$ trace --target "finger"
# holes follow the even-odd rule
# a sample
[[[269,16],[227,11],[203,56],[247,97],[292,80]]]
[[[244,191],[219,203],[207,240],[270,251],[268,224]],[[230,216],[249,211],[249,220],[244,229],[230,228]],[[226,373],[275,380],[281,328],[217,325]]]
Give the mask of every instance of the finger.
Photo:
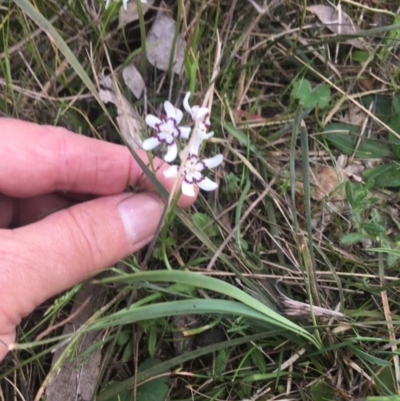
[[[126,147],[71,133],[64,128],[40,125],[1,117],[0,122],[2,134],[2,139],[0,147],[0,192],[12,197],[29,197],[59,191],[68,191],[101,195],[107,195],[121,193],[130,184],[142,183],[142,187],[149,189],[151,185],[146,181],[143,185],[143,175],[142,171]],[[157,170],[157,178],[169,191],[172,187],[174,180],[165,178],[163,172],[168,166],[159,159],[154,157],[154,166]],[[196,199],[182,195],[179,204],[184,207],[190,205]],[[148,165],[148,158],[144,151],[138,150],[137,154]]]
[[[4,228],[8,227],[11,223],[13,219],[14,213],[14,203],[12,199],[10,197],[0,194],[0,228]]]
[[[103,197],[59,211],[33,224],[13,230],[0,230],[0,253],[2,257],[0,280],[1,295],[0,310],[0,341],[8,338],[22,317],[27,315],[37,306],[50,297],[89,277],[91,273],[114,264],[117,261],[149,243],[155,231],[163,211],[163,202],[157,195],[148,193],[124,194]]]
[[[15,226],[19,227],[25,225],[30,224],[62,209],[69,207],[75,203],[63,196],[56,194],[48,194],[19,200],[15,201],[17,205],[14,218]]]

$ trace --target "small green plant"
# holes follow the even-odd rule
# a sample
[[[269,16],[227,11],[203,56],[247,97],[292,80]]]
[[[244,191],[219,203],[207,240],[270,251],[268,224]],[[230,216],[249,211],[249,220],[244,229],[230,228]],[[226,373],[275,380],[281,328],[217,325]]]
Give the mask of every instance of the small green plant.
[[[368,181],[365,185],[358,183],[347,182],[345,186],[347,198],[350,204],[352,221],[356,231],[344,235],[340,242],[347,245],[362,241],[369,240],[389,250],[398,248],[396,238],[392,241],[387,234],[386,221],[381,216],[377,207],[379,198],[371,196],[371,189],[374,185],[374,181]],[[386,262],[389,267],[393,267],[398,260],[399,256],[394,253],[389,252]]]
[[[326,108],[329,103],[331,95],[329,86],[325,84],[319,86],[313,90],[310,81],[303,78],[298,80],[293,83],[292,97],[300,101],[304,108],[308,108],[317,106],[322,109]]]

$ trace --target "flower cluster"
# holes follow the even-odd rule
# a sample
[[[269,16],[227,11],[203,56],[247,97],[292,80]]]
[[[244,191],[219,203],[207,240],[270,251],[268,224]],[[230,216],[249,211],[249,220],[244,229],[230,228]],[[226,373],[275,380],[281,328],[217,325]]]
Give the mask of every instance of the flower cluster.
[[[183,178],[182,187],[182,193],[188,196],[195,196],[194,186],[197,186],[204,190],[209,191],[215,190],[219,185],[203,175],[203,170],[210,168],[214,168],[221,164],[224,157],[220,154],[207,159],[201,159],[199,154],[201,149],[202,142],[213,136],[215,132],[208,132],[210,125],[210,111],[207,107],[194,106],[190,107],[189,103],[190,91],[185,96],[183,104],[185,109],[197,127],[194,138],[192,139],[190,148],[186,147],[180,152],[179,156],[182,161],[186,160],[182,173]],[[188,140],[193,130],[190,127],[180,126],[183,116],[183,112],[175,107],[167,100],[164,104],[165,113],[157,117],[153,115],[147,115],[145,121],[154,130],[152,137],[146,139],[143,143],[143,148],[148,151],[154,149],[160,145],[167,145],[167,151],[163,159],[170,163],[176,159],[178,152],[177,140],[181,138]],[[166,177],[177,177],[179,170],[179,165],[173,165],[163,172]]]

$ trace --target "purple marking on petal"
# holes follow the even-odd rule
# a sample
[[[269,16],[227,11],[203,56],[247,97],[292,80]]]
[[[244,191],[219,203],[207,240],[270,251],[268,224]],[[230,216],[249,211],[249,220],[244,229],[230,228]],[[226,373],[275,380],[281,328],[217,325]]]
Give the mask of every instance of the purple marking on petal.
[[[168,146],[172,146],[175,142],[173,138],[172,137],[171,142],[168,142],[166,139],[164,140],[165,142]]]
[[[196,183],[201,183],[199,182],[203,181],[206,177],[203,175],[202,174],[200,179],[196,179]]]
[[[166,139],[161,138],[158,134],[157,137],[160,143],[162,144],[166,142]]]
[[[184,178],[185,179],[183,180],[189,184],[193,184],[197,181],[193,179],[194,180],[189,180],[186,175]]]

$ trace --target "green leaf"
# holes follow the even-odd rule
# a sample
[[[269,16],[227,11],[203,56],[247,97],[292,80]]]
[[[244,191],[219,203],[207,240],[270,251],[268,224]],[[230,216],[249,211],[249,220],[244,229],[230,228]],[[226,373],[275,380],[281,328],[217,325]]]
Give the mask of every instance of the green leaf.
[[[121,359],[123,360],[121,361],[126,361],[132,358],[133,354],[133,346],[132,342],[129,342],[124,349]]]
[[[390,164],[384,164],[365,171],[364,170],[363,177],[366,180],[373,180],[375,187],[396,187],[400,186],[400,165],[395,163]]]
[[[131,338],[132,334],[130,330],[125,330],[120,333],[117,340],[117,344],[120,346],[121,346],[127,343]]]
[[[265,305],[240,289],[222,280],[192,272],[163,270],[165,271],[149,271],[108,278],[100,281],[102,283],[118,283],[133,284],[141,281],[146,282],[171,282],[192,285],[231,297],[239,302],[230,301],[219,299],[197,299],[165,302],[137,307],[134,303],[131,307],[116,312],[110,317],[101,318],[87,327],[88,331],[122,324],[127,324],[142,320],[188,313],[218,313],[240,315],[249,317],[294,333],[309,341],[320,349],[320,343],[306,330]]]
[[[391,149],[400,160],[400,139],[395,135],[391,132],[390,131],[388,137],[389,141],[389,145]],[[389,125],[396,133],[400,134],[400,114],[396,114],[391,120]]]
[[[218,351],[217,355],[215,359],[214,368],[215,374],[223,374],[226,370],[227,365],[229,358],[229,354],[226,349],[221,349],[223,350]]]
[[[293,98],[297,99],[303,103],[304,104],[310,96],[312,92],[311,84],[309,80],[304,79],[300,79],[302,80],[295,81],[293,84],[293,88],[292,93]]]
[[[216,225],[213,221],[213,220],[209,215],[202,213],[199,212],[192,215],[191,214],[191,218],[193,222],[197,227],[203,231],[205,235],[210,236],[214,236],[218,234],[219,233]]]
[[[257,348],[253,346],[254,348],[252,352],[251,353],[251,359],[255,366],[257,366],[258,370],[262,373],[266,373],[266,365],[264,356],[262,352]]]
[[[317,381],[316,381],[310,386],[310,390],[311,396],[312,401],[333,401],[335,398],[335,392],[333,388],[325,381],[322,379]]]
[[[146,382],[137,388],[136,399],[138,401],[164,401],[170,397],[166,398],[169,390],[169,386],[166,383],[168,379],[168,376],[162,376]],[[157,365],[161,363],[161,360],[157,359],[148,359],[139,366],[139,372],[144,371]]]
[[[353,232],[355,233],[349,233],[343,236],[340,242],[341,242],[341,244],[347,245],[352,244],[361,240],[364,239],[370,238],[369,236],[359,233]]]
[[[379,224],[368,222],[361,224],[361,228],[373,234],[385,233],[386,231],[385,227]]]
[[[380,119],[380,120],[386,124],[389,124],[391,119],[393,115],[392,108],[392,98],[389,96],[377,94],[378,95],[370,95],[362,97],[361,100],[364,106],[368,109],[371,105],[372,102],[374,102],[374,115]]]
[[[301,79],[293,83],[292,97],[300,101],[305,108],[309,108],[315,106],[319,106],[320,108],[324,108],[328,105],[330,98],[330,89],[328,85],[324,84],[321,85],[313,91],[310,82],[306,79]]]
[[[400,96],[394,96],[392,100],[392,105],[394,112],[395,115],[400,114]]]
[[[359,145],[356,150],[355,148],[360,128],[350,124],[340,123],[333,123],[326,126],[324,132],[326,139],[330,142],[342,153],[349,155],[355,154],[356,157],[372,159],[375,158],[382,158],[392,156],[388,146],[380,141],[365,138],[361,138]]]
[[[351,55],[353,60],[354,61],[359,62],[363,62],[367,61],[368,57],[369,57],[369,53],[365,51],[357,50],[358,51],[353,51]]]
[[[389,268],[393,267],[398,261],[399,260],[399,256],[397,255],[387,254],[386,259],[387,264]]]
[[[331,96],[330,88],[327,84],[322,84],[322,85],[315,89],[314,94],[317,100],[317,104],[319,108],[324,109],[329,103]]]
[[[155,320],[152,326],[150,326],[148,342],[148,349],[150,357],[152,358],[154,357],[156,352],[157,338],[157,327],[156,322]]]

